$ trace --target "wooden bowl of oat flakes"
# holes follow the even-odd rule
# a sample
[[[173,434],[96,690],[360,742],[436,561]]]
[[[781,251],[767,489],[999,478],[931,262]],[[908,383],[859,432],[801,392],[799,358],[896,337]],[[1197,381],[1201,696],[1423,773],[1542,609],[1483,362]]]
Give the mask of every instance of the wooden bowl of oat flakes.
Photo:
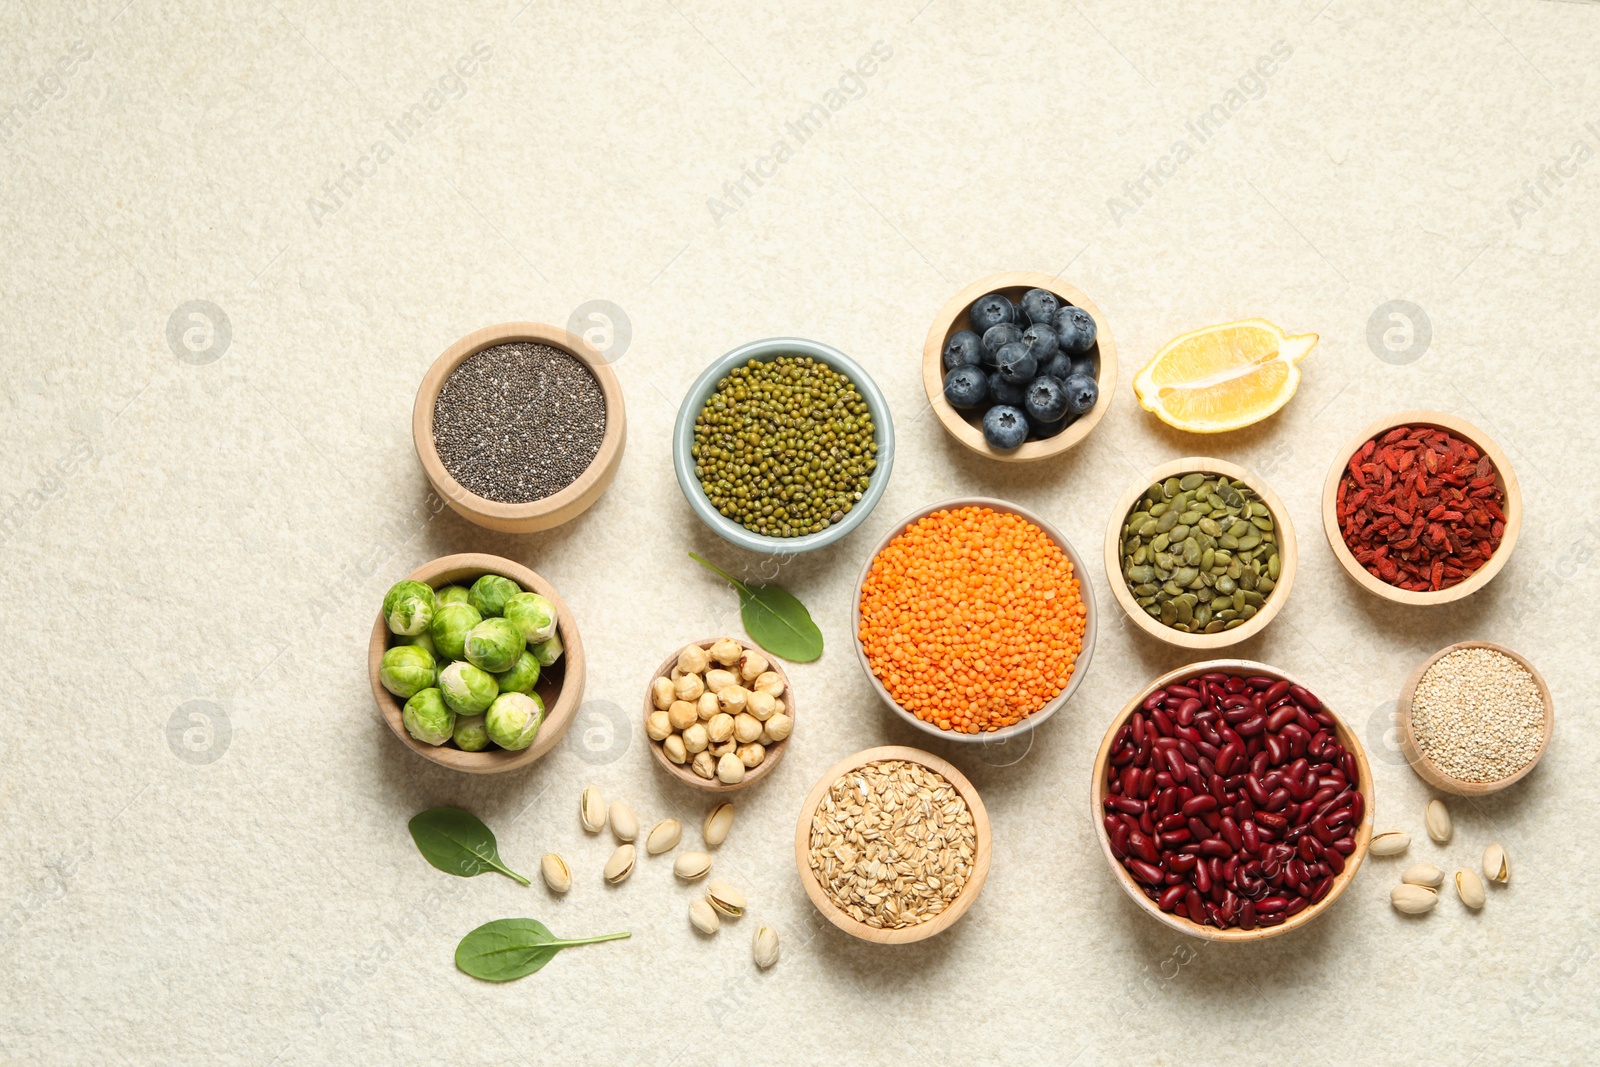
[[[982,889],[991,861],[991,831],[986,809],[970,781],[950,763],[929,753],[908,747],[886,746],[865,750],[839,762],[822,776],[803,803],[795,838],[797,869],[806,894],[825,918],[852,936],[878,944],[904,944],[929,938],[948,928],[970,908]]]

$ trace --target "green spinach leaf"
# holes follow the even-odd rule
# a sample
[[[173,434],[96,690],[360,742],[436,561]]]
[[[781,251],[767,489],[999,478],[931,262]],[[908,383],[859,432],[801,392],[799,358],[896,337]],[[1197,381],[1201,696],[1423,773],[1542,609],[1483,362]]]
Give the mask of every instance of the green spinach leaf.
[[[492,868],[527,886],[530,881],[505,866],[499,856],[494,835],[484,823],[466,811],[451,807],[436,807],[415,815],[408,824],[411,835],[423,857],[436,869],[461,877],[472,877]]]
[[[742,621],[752,640],[770,653],[794,662],[809,662],[818,659],[823,651],[823,636],[803,604],[785,589],[777,585],[752,585],[730,575],[691,551],[690,557],[720,576],[736,589],[740,600]]]
[[[626,931],[584,939],[559,939],[540,921],[524,918],[509,918],[492,921],[473,930],[463,938],[456,949],[455,962],[459,969],[473,977],[496,982],[513,980],[538,971],[562,948],[627,938],[632,934]]]

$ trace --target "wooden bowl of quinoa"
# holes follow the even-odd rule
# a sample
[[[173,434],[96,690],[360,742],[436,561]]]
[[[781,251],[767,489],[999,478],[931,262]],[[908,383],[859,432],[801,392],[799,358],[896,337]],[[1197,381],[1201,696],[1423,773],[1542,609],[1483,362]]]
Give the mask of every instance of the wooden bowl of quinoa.
[[[413,410],[413,437],[419,460],[433,488],[456,512],[475,524],[503,532],[528,533],[551,528],[573,519],[595,503],[614,479],[625,446],[626,424],[621,386],[602,355],[580,338],[559,327],[529,322],[510,322],[479,329],[454,343],[437,358],[420,383]],[[603,404],[603,418],[572,418],[574,410],[596,411]],[[488,350],[504,347],[507,358],[496,365]],[[472,416],[482,412],[484,432],[473,433]]]

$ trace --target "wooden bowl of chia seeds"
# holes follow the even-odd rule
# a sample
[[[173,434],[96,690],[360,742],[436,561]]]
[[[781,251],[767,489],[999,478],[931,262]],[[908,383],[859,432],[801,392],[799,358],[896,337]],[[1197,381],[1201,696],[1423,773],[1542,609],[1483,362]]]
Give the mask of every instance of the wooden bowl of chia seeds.
[[[454,343],[437,358],[420,383],[413,411],[413,437],[418,456],[431,485],[459,515],[479,525],[502,532],[527,533],[551,528],[571,520],[595,503],[614,478],[626,443],[625,410],[620,385],[602,356],[581,339],[556,326],[514,321],[480,329]]]

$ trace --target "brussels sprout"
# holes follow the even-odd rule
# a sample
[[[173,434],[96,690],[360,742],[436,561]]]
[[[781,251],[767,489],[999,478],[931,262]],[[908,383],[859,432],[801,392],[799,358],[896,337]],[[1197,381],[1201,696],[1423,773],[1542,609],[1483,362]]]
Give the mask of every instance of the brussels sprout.
[[[506,693],[497,697],[487,711],[485,721],[489,739],[502,748],[509,750],[524,750],[531,744],[542,723],[545,709],[542,701],[536,694]]]
[[[464,658],[464,644],[467,633],[482,621],[482,615],[471,604],[451,603],[440,607],[435,614],[430,630],[440,660],[459,660]]]
[[[473,665],[487,671],[498,672],[510,670],[524,650],[525,642],[520,630],[505,618],[493,617],[484,620],[469,631],[465,638],[464,652],[466,659]]]
[[[441,660],[431,634],[428,630],[416,635],[397,635],[395,642],[395,646],[414,645],[423,648],[437,661]]]
[[[457,715],[446,706],[439,689],[430,687],[415,693],[406,703],[403,710],[403,724],[414,739],[429,745],[438,746],[450,739],[457,723]]]
[[[383,601],[383,614],[387,627],[392,633],[409,636],[425,632],[435,615],[437,603],[434,591],[422,582],[406,580],[397,583],[390,588]]]
[[[428,650],[418,645],[398,645],[388,649],[383,655],[380,670],[380,679],[385,688],[398,697],[406,699],[435,684],[436,676],[435,660]]]
[[[518,627],[530,645],[547,639],[555,633],[557,622],[556,609],[552,602],[540,594],[529,592],[522,592],[508,599],[504,607],[504,617]]]
[[[457,747],[464,751],[474,752],[484,750],[490,743],[485,723],[485,716],[473,716],[463,715],[456,717],[453,735],[453,739]]]
[[[435,591],[436,600],[440,606],[449,603],[469,603],[469,591],[464,587],[452,584],[440,588]]]
[[[439,673],[438,686],[447,705],[458,714],[469,715],[482,714],[500,692],[493,676],[466,662],[457,661],[450,664]]]
[[[563,655],[564,647],[558,634],[533,646],[531,651],[542,667],[550,667]]]
[[[540,665],[531,652],[523,651],[512,668],[495,676],[501,692],[514,692],[531,693],[540,676]]]
[[[499,575],[485,574],[474,582],[469,592],[469,601],[484,617],[497,617],[503,614],[505,602],[511,597],[523,591],[516,583]]]

